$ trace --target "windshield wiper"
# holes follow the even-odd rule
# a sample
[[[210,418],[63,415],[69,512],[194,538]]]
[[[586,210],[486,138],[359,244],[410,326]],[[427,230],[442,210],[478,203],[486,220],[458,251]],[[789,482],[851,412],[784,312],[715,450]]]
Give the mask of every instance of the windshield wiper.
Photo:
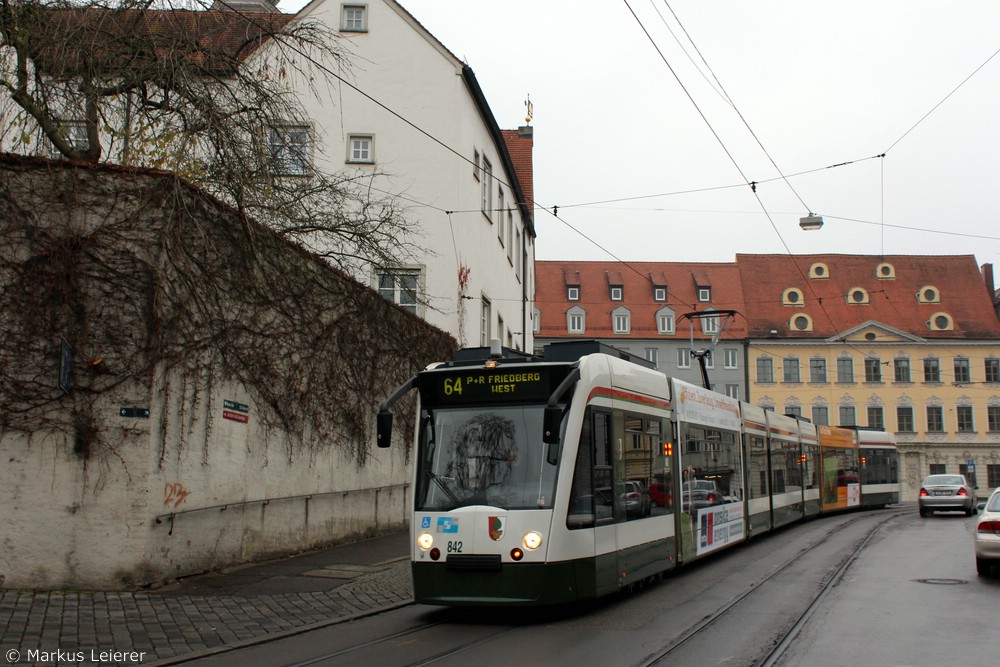
[[[442,477],[432,471],[428,470],[426,472],[427,476],[437,484],[452,502],[454,507],[456,507],[462,503],[444,480],[453,481],[453,478]]]

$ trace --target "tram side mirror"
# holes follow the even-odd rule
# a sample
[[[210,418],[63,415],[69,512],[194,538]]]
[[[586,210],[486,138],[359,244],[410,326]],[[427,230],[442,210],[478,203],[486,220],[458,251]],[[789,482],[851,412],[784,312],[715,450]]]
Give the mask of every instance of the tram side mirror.
[[[391,440],[393,420],[393,415],[391,411],[383,410],[378,413],[377,418],[377,446],[380,448],[387,448],[391,445]]]

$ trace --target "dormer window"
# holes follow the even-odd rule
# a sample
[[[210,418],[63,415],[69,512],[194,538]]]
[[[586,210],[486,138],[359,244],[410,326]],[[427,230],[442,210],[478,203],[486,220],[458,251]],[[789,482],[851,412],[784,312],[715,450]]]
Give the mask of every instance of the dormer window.
[[[920,288],[917,294],[918,303],[940,303],[940,292],[935,286],[927,285]]]
[[[896,279],[895,271],[893,265],[886,263],[881,263],[876,268],[876,278],[882,280]]]
[[[667,299],[667,288],[664,286],[659,286],[653,288],[653,295],[654,301],[661,302],[665,302]]]
[[[829,269],[825,263],[815,263],[810,267],[809,276],[812,279],[828,279],[830,275]]]
[[[948,313],[939,312],[933,314],[927,322],[928,329],[932,331],[949,331],[954,329],[954,322],[952,318]]]
[[[705,287],[699,287],[698,290],[698,302],[711,302],[711,288]]]
[[[580,288],[577,286],[567,286],[567,301],[578,301],[580,297]]]
[[[856,287],[849,290],[847,294],[847,302],[850,304],[865,304],[869,303],[869,296],[867,292],[864,288]]]
[[[798,288],[788,288],[783,292],[782,299],[783,305],[800,307],[804,306],[804,300],[803,293]]]
[[[610,289],[610,297],[611,301],[623,301],[623,288],[620,286],[611,286]]]

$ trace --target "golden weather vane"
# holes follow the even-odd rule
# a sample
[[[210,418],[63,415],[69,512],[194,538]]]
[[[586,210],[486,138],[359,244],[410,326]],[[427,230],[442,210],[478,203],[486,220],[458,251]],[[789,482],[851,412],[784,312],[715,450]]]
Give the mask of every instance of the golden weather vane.
[[[533,116],[533,105],[530,99],[530,94],[528,94],[527,98],[524,103],[527,110],[525,120],[525,124],[530,124]]]

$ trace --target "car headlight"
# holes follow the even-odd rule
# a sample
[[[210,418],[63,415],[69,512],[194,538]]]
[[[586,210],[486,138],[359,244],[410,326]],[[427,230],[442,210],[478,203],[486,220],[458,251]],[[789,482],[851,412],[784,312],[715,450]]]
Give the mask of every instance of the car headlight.
[[[416,541],[419,548],[424,551],[428,551],[432,547],[433,543],[433,537],[430,533],[424,532],[419,535]]]
[[[522,543],[527,550],[533,551],[540,547],[542,543],[542,535],[536,531],[529,531],[523,536]]]

